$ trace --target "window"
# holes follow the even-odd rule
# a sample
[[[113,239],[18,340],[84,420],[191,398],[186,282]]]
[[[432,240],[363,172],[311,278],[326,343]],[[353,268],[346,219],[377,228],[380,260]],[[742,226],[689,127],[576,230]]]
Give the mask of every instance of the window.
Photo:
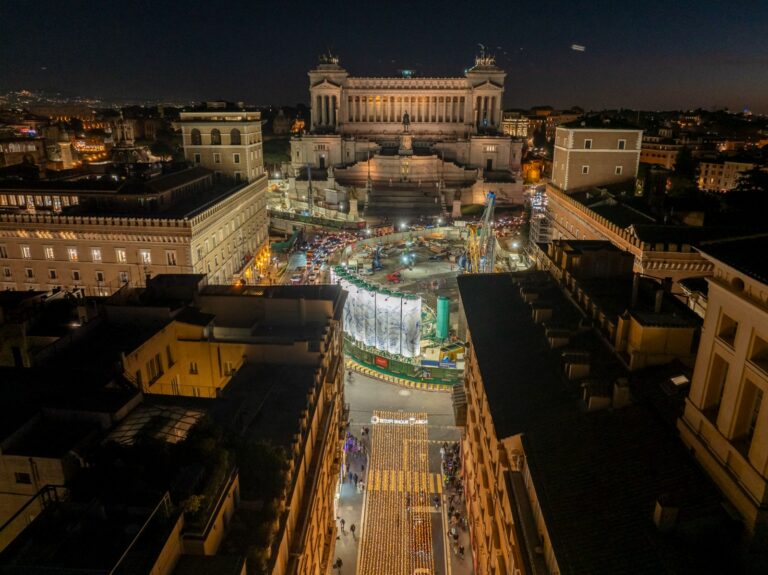
[[[81,275],[79,270],[73,270],[72,273],[72,277],[73,281],[78,282],[81,280]]]
[[[621,166],[616,166],[615,169],[615,175],[621,175],[623,171],[623,167]]]
[[[739,323],[724,313],[722,313],[720,320],[720,325],[717,334],[718,338],[732,347],[734,346],[735,338]]]
[[[160,354],[154,354],[156,355],[146,363],[146,367],[148,376],[148,381],[150,384],[160,377],[164,372],[163,368],[162,361]]]
[[[242,180],[242,174],[240,171],[236,171],[235,173],[234,171],[235,181],[235,182],[240,183]]]
[[[31,478],[31,474],[22,472],[15,472],[15,480],[17,484],[23,484],[28,485],[32,483]]]
[[[54,248],[51,246],[45,246],[44,249],[44,253],[45,259],[50,260],[56,259],[55,258]]]
[[[32,269],[30,268],[25,268],[25,277],[28,279],[33,279],[34,277],[34,273]]]
[[[581,173],[584,175],[588,174],[589,172],[589,166],[587,165],[583,165],[581,169]]]
[[[619,139],[618,142],[618,149],[621,150],[625,150],[626,148],[626,140],[624,139]]]
[[[231,130],[230,135],[230,144],[233,145],[241,145],[241,132],[237,129],[235,128]]]
[[[240,163],[240,155],[239,153],[235,153],[234,155],[233,153],[233,163],[238,164]]]
[[[715,409],[719,408],[722,398],[729,367],[729,363],[717,354],[713,354],[709,372],[705,395],[703,409]]]
[[[201,161],[201,156],[199,153],[195,153],[193,157],[194,157],[194,162],[195,164],[199,164]]]
[[[191,361],[189,365],[189,373],[192,374],[198,374],[198,367],[196,362],[195,361]]]
[[[592,149],[592,139],[585,139],[584,144],[584,149]]]
[[[57,278],[57,271],[54,269],[49,269],[48,272],[48,278],[52,280],[56,280]]]
[[[199,246],[196,248],[197,260],[199,260],[203,259],[203,255],[204,255],[202,247]]]
[[[213,155],[214,163],[216,164],[220,164],[221,162],[221,154],[219,153],[214,153]]]
[[[23,259],[31,259],[31,250],[30,246],[21,246],[20,251],[21,249],[21,255]]]
[[[170,345],[166,345],[166,351],[167,361],[169,368],[173,366],[175,362],[173,358],[172,351]]]
[[[102,271],[96,271],[95,274],[95,278],[98,283],[104,282],[104,272]]]
[[[139,250],[139,259],[142,264],[147,265],[151,265],[152,261],[151,260],[151,254],[150,250]]]
[[[115,251],[116,257],[116,261],[119,263],[127,263],[127,253],[126,249],[122,248],[117,248]]]
[[[212,129],[210,134],[211,140],[211,145],[221,145],[221,134],[219,130],[214,128],[215,129]]]
[[[759,336],[756,335],[754,340],[749,358],[749,360],[762,370],[768,373],[768,341]]]
[[[8,257],[7,247],[4,245],[0,245],[0,258],[5,259],[9,258]]]
[[[78,261],[78,252],[77,248],[72,247],[68,247],[70,248],[67,248],[67,252],[69,261],[76,262]]]
[[[753,437],[760,411],[763,397],[763,390],[746,378],[743,383],[735,419],[735,424],[733,438],[745,438],[748,444],[747,449]]]
[[[3,270],[3,277],[6,278],[10,279],[12,277],[12,273],[11,268],[7,267],[4,267]]]
[[[488,145],[484,146],[484,151],[487,152],[496,152],[497,150],[497,146],[495,145]]]
[[[128,283],[129,279],[129,277],[128,272],[124,271],[120,271],[122,272],[119,272],[119,281],[122,283]]]
[[[102,253],[101,248],[93,248],[92,247],[91,252],[92,261],[98,263],[102,262]]]
[[[234,370],[233,362],[229,361],[225,361],[227,362],[224,362],[224,374],[228,376],[233,374]]]
[[[202,144],[201,134],[199,130],[195,128],[191,130],[190,134],[191,140],[191,145],[196,145],[198,146]]]
[[[175,266],[177,265],[177,261],[176,252],[174,251],[166,251],[166,264],[169,266]]]

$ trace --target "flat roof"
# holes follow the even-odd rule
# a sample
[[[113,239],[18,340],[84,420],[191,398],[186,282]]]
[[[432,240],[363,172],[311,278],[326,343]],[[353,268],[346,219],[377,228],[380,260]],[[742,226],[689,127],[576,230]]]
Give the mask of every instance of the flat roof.
[[[542,288],[543,298],[554,299],[545,294],[553,289],[547,272],[484,274],[461,275],[457,278],[460,296],[478,365],[498,438],[505,438],[526,430],[542,413],[573,401],[552,365],[543,338],[531,337],[531,333],[540,333],[542,328],[533,323],[530,307],[519,296],[520,287],[536,284]],[[563,313],[558,313],[558,321],[564,321],[564,316],[576,325],[579,316],[574,311],[558,305]]]
[[[319,367],[308,365],[247,363],[240,368],[227,385],[212,412],[212,416],[226,426],[233,427],[239,435],[260,442],[265,441],[277,446],[290,447],[294,435],[300,431],[299,421],[302,411],[308,408],[307,395],[315,385],[315,373]]]
[[[571,409],[542,413],[522,438],[528,467],[561,572],[565,574],[602,574],[629,573],[640,574],[727,572],[734,570],[734,552],[727,543],[733,541],[734,527],[722,506],[722,497],[685,449],[678,436],[644,405],[633,405],[617,410],[603,410],[589,413]],[[660,533],[653,523],[654,506],[660,497],[669,497],[680,507],[676,528],[667,534]]]
[[[720,241],[702,243],[699,249],[702,253],[731,267],[764,284],[768,284],[768,238],[768,234]]]
[[[34,421],[34,423],[21,434],[8,443],[2,450],[5,455],[16,455],[28,457],[53,458],[59,458],[71,451],[77,451],[79,447],[85,446],[89,439],[94,440],[99,430],[98,425],[90,421],[64,420],[51,418],[43,416]]]
[[[327,284],[317,285],[283,285],[261,286],[239,285],[207,285],[201,288],[200,296],[258,296],[268,299],[297,299],[326,300],[333,301],[337,299],[342,291],[340,286]]]

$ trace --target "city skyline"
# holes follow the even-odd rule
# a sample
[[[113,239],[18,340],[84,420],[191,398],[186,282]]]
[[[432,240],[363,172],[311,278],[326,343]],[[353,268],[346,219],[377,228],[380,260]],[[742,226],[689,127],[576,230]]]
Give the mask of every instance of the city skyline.
[[[625,108],[654,110],[726,107],[768,114],[768,77],[757,72],[767,63],[768,41],[760,32],[768,21],[768,6],[755,2],[725,15],[706,7],[714,2],[698,3],[695,8],[685,4],[629,2],[619,7],[590,2],[590,6],[554,1],[539,3],[485,3],[470,13],[465,3],[449,2],[436,11],[430,6],[395,5],[376,11],[349,2],[326,3],[321,10],[305,3],[271,6],[258,13],[247,3],[231,2],[213,14],[171,2],[158,7],[148,2],[104,6],[89,1],[73,7],[50,2],[6,5],[0,11],[0,91],[24,89],[68,92],[112,100],[242,100],[263,105],[290,105],[309,102],[305,72],[316,64],[318,54],[332,51],[351,75],[390,76],[411,68],[420,76],[461,76],[483,44],[508,75],[504,107],[527,107],[543,103],[563,108],[578,104],[586,109]],[[50,22],[66,23],[51,31]]]

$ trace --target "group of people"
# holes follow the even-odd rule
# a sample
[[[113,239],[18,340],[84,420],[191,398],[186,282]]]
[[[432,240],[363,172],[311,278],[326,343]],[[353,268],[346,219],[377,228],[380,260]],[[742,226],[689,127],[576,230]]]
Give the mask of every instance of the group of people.
[[[363,427],[360,440],[348,430],[346,437],[344,448],[346,455],[346,465],[344,481],[348,481],[353,484],[359,494],[365,489],[364,477],[368,454],[367,439],[369,432],[369,428]],[[359,465],[359,474],[352,468],[356,465]]]
[[[461,465],[460,446],[458,442],[451,444],[443,443],[440,450],[442,470],[447,494],[449,529],[448,534],[454,554],[460,558],[464,558],[464,546],[459,544],[459,528],[466,530],[466,520],[458,510],[458,505],[463,496],[463,484],[461,478]]]

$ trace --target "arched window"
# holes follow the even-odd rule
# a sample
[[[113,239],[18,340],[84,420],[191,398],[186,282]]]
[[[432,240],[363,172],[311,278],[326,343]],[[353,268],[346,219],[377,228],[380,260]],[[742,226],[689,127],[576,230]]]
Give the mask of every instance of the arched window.
[[[221,134],[219,130],[217,129],[212,129],[211,132],[211,145],[221,145]]]
[[[237,129],[232,129],[230,135],[230,144],[233,145],[241,145],[241,134],[239,130]]]
[[[191,130],[191,145],[200,145],[202,144],[201,135],[200,131],[196,128]]]

